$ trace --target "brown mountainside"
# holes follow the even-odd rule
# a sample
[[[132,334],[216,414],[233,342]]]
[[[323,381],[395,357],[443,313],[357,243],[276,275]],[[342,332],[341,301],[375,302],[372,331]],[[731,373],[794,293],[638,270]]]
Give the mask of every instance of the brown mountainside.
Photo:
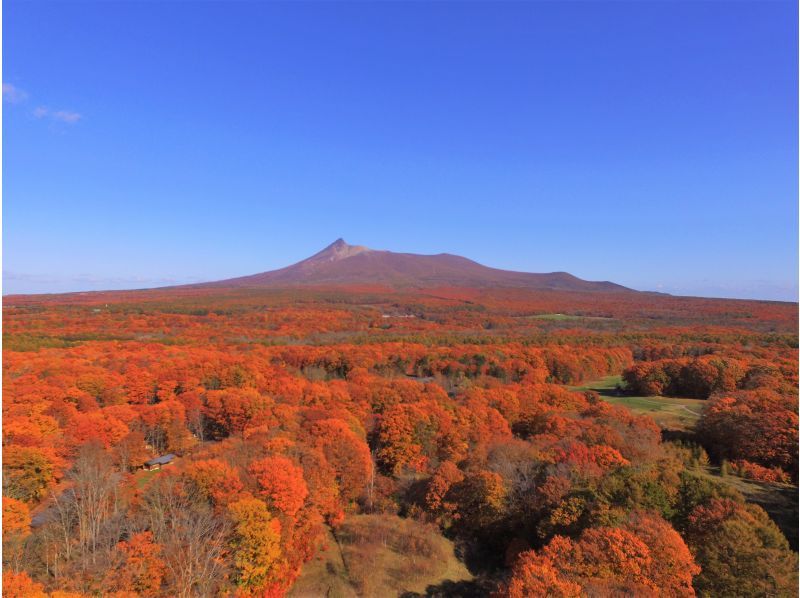
[[[466,258],[450,254],[424,255],[377,250],[347,244],[344,240],[339,239],[313,256],[285,268],[242,277],[193,286],[253,287],[273,286],[378,284],[393,287],[426,287],[449,286],[480,288],[485,287],[508,287],[570,291],[628,292],[632,290],[617,284],[605,281],[599,282],[582,280],[566,272],[538,273],[515,272],[487,267]]]

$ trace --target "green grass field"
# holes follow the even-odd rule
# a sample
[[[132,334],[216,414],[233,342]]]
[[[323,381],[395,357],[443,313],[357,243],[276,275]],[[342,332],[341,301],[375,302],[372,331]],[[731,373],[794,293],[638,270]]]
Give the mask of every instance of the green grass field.
[[[582,318],[579,316],[556,313],[554,314],[540,314],[528,316],[529,318],[534,319],[544,320],[551,321],[566,321],[579,320]]]
[[[705,400],[654,396],[617,396],[616,391],[617,385],[623,383],[620,375],[606,377],[578,386],[569,387],[573,390],[581,391],[592,390],[600,394],[603,399],[610,403],[623,406],[638,414],[650,415],[662,429],[685,430],[692,429],[700,417],[706,402]]]

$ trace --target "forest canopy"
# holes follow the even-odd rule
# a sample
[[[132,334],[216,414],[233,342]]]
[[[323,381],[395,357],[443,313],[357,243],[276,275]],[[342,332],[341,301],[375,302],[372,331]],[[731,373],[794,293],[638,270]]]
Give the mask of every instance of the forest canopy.
[[[423,591],[435,595],[558,596],[661,595],[796,596],[796,537],[786,539],[787,522],[748,491],[795,496],[798,475],[797,310],[794,304],[681,298],[642,294],[618,295],[444,288],[402,292],[376,288],[184,290],[8,298],[4,305],[3,421],[3,591],[6,596],[283,596],[297,587],[345,587],[361,596]],[[675,429],[636,408],[644,402],[685,407],[692,424]],[[590,389],[597,380],[618,380],[600,392]]]

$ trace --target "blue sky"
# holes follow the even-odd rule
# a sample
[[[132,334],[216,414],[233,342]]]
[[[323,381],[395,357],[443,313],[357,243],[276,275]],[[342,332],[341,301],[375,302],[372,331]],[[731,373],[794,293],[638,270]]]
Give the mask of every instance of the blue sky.
[[[536,272],[565,270],[583,278],[609,280],[641,289],[710,296],[797,299],[797,16],[794,2],[640,2],[163,2],[3,2],[3,293],[130,288],[225,278],[278,268],[306,257],[338,237],[375,248],[424,253],[454,252],[495,267]]]

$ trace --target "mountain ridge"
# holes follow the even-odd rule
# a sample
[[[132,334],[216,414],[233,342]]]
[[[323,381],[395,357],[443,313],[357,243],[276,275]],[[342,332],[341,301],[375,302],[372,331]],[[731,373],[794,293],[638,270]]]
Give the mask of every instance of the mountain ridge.
[[[566,272],[535,273],[511,271],[488,267],[464,257],[447,253],[429,255],[377,250],[358,245],[350,245],[340,237],[322,250],[303,260],[280,269],[218,281],[184,286],[201,287],[260,287],[377,284],[400,288],[448,286],[481,288],[492,287],[503,287],[594,292],[639,292],[609,281],[586,281]]]

